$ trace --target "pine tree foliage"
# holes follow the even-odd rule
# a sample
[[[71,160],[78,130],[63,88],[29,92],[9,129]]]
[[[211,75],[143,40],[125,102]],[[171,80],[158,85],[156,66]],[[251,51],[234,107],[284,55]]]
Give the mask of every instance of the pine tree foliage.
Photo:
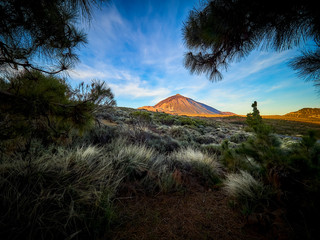
[[[91,20],[93,8],[108,0],[0,0],[0,126],[0,140],[15,139],[28,139],[39,138],[45,142],[55,141],[63,136],[67,137],[71,131],[83,131],[92,125],[98,112],[110,106],[115,106],[114,97],[110,89],[102,82],[94,81],[88,86],[83,84],[74,90],[62,79],[55,77],[54,75],[70,68],[77,62],[76,49],[86,42],[86,34],[79,27],[81,21]]]
[[[294,69],[298,71],[299,75],[303,78],[308,81],[314,81],[314,83],[316,87],[320,87],[320,49],[318,48],[317,50],[313,51],[304,51],[302,55],[294,59],[290,64]]]
[[[25,71],[16,76],[6,80],[2,79],[0,86],[0,104],[0,126],[1,124],[0,136],[0,140],[13,139],[20,137],[27,139],[34,138],[38,138],[46,142],[50,142],[55,141],[61,137],[68,138],[71,130],[81,132],[91,127],[94,122],[97,113],[115,105],[114,97],[110,89],[102,82],[94,81],[89,85],[81,84],[79,88],[73,89],[67,84],[65,80],[33,70],[32,72]]]
[[[186,45],[191,51],[185,54],[185,66],[193,73],[201,74],[206,73],[210,80],[222,80],[221,70],[226,70],[231,62],[239,60],[245,57],[253,50],[257,48],[281,51],[286,50],[305,42],[310,39],[314,40],[316,47],[312,50],[295,59],[292,64],[294,68],[298,70],[302,76],[314,81],[319,87],[319,71],[320,17],[317,1],[307,0],[301,0],[283,1],[267,0],[256,1],[252,0],[208,0],[198,9],[191,10],[183,28],[183,35]]]
[[[260,112],[257,107],[257,103],[255,100],[254,102],[251,106],[253,109],[252,113],[248,113],[247,115],[246,122],[251,129],[256,133],[258,138],[260,137],[264,138],[264,137],[269,135],[271,131],[271,130],[270,126],[265,124],[263,121],[261,115],[260,117]]]
[[[2,71],[10,69],[33,69],[42,71],[48,73],[56,73],[69,69],[78,59],[75,50],[86,42],[86,35],[78,26],[81,19],[86,20],[90,20],[93,7],[98,5],[104,0],[7,0],[0,0],[0,68]]]
[[[262,116],[261,118],[260,113],[257,107],[257,103],[255,100],[254,103],[250,106],[253,108],[253,112],[252,113],[248,113],[247,116],[246,121],[249,126],[253,128],[254,128],[259,125],[262,124]]]

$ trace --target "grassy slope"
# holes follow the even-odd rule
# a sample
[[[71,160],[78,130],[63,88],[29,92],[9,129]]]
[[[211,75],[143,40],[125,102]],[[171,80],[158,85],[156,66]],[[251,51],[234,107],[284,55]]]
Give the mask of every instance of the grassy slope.
[[[67,170],[63,178],[52,177],[59,186],[63,184],[78,183],[78,176],[87,178],[97,176],[88,186],[84,180],[78,190],[82,193],[88,187],[96,193],[107,191],[107,195],[114,196],[101,205],[104,209],[105,204],[114,203],[117,219],[111,226],[111,231],[102,239],[260,239],[264,239],[267,234],[255,228],[257,221],[251,221],[238,214],[240,209],[232,210],[218,179],[224,177],[217,163],[221,149],[221,143],[228,138],[230,147],[238,146],[251,134],[244,131],[246,127],[245,119],[237,116],[233,116],[222,118],[196,118],[176,116],[159,113],[150,113],[127,108],[117,108],[101,122],[106,125],[98,127],[81,138],[75,139],[71,146],[66,150],[61,149],[53,156],[55,160],[65,162]],[[270,122],[278,134],[299,135],[319,125],[304,123],[265,119]],[[39,162],[39,168],[42,172],[42,166],[47,166],[39,176],[37,168],[33,176],[38,177],[47,174],[58,176],[62,171],[53,164],[49,165]],[[71,205],[66,201],[62,207],[59,201],[61,197],[57,196],[57,208],[66,211],[66,216],[71,213],[68,209]],[[9,179],[16,177],[3,168],[2,176]],[[84,198],[84,208],[79,210],[82,215],[84,209],[89,209],[93,206]],[[104,179],[105,174],[101,174],[102,168],[108,168],[110,178]],[[77,201],[82,201],[74,187],[72,194],[76,193],[74,197]],[[52,162],[52,153],[47,152],[45,156]],[[84,214],[79,221],[85,224],[86,218]],[[75,176],[72,174],[77,167],[80,174]],[[2,165],[9,168],[14,172],[16,168],[9,165]],[[2,187],[6,189],[8,184],[4,181]],[[101,203],[101,197],[97,196],[96,201]],[[90,146],[85,148],[80,151],[79,146]],[[90,145],[100,145],[94,149]],[[49,189],[53,194],[56,188]],[[42,181],[38,190],[41,192]],[[30,174],[26,171],[26,179]],[[62,196],[69,201],[68,196]],[[36,199],[41,204],[42,199]],[[77,220],[80,215],[74,215]],[[78,226],[73,226],[76,232]],[[106,189],[100,187],[111,186]],[[87,211],[89,216],[92,211]],[[85,165],[89,163],[89,168]]]

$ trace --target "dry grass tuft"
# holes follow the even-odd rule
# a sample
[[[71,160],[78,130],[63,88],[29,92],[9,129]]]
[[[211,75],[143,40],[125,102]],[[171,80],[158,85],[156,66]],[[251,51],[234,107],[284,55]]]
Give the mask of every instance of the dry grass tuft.
[[[78,239],[88,237],[93,238],[106,230],[114,216],[110,200],[115,192],[122,178],[114,169],[110,160],[102,148],[88,147],[69,149],[59,148],[55,154],[46,153],[30,161],[19,160],[2,162],[0,169],[1,213],[1,234],[6,235],[10,238],[39,239],[63,239],[68,238]]]

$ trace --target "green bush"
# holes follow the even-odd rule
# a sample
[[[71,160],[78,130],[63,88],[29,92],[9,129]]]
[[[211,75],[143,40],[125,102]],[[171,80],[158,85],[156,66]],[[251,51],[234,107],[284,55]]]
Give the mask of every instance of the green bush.
[[[231,141],[229,142],[240,143],[245,142],[248,138],[248,136],[246,134],[242,133],[238,133],[233,135],[232,135],[229,140]]]
[[[134,119],[135,121],[149,123],[152,121],[151,113],[147,112],[148,111],[144,111],[140,110],[142,111],[138,111],[132,112],[130,113],[130,117]]]
[[[168,125],[169,125],[169,126],[174,124],[176,120],[176,116],[171,115],[164,113],[156,112],[155,114],[154,112],[153,119],[157,122],[161,124]]]
[[[169,131],[169,133],[172,137],[181,141],[185,140],[186,141],[191,141],[193,140],[190,131],[184,127],[180,126],[172,126]]]
[[[150,147],[153,148],[159,152],[164,154],[173,152],[181,147],[181,143],[178,141],[166,135],[164,136],[157,135],[153,135],[153,137],[148,140],[145,144]]]
[[[206,121],[190,117],[182,116],[177,116],[176,120],[175,121],[175,125],[179,125],[186,126],[184,125],[197,127],[201,126],[205,126],[208,125]]]
[[[231,148],[229,144],[233,143],[226,140],[222,142],[221,147],[221,158],[220,156],[221,161],[228,170],[232,172],[236,172],[239,170],[245,170],[251,173],[255,172],[258,173],[261,171],[261,167],[252,156],[249,156],[245,154],[241,154],[243,150],[243,145],[239,147],[235,148]]]
[[[117,134],[119,137],[123,136],[132,144],[142,144],[154,149],[162,153],[168,153],[173,151],[176,149],[180,148],[180,144],[177,140],[173,139],[169,136],[165,135],[160,135],[154,132],[153,132],[147,128],[134,126],[124,125],[118,130]]]
[[[70,136],[71,132],[81,134],[92,127],[97,113],[108,107],[115,105],[112,94],[110,89],[105,87],[103,82],[94,81],[89,85],[80,84],[78,88],[73,89],[62,79],[35,71],[25,71],[7,80],[0,79],[0,88],[1,92],[0,97],[0,140],[4,141],[17,139],[16,143],[22,138],[24,139],[26,151],[28,151],[28,146],[33,138],[41,139],[44,145],[48,145],[52,143],[64,143]]]
[[[315,220],[320,213],[320,206],[317,204],[320,200],[320,144],[316,143],[316,139],[315,134],[311,132],[307,135],[303,137],[300,143],[293,143],[287,144],[287,139],[283,145],[278,138],[272,133],[270,128],[262,122],[255,104],[253,104],[254,110],[253,114],[248,114],[248,123],[255,133],[251,137],[238,148],[233,150],[229,148],[227,143],[222,144],[223,154],[222,161],[234,167],[230,168],[236,173],[229,175],[225,183],[227,192],[233,197],[246,214],[261,212],[265,215],[277,208],[284,208],[285,215],[283,216],[293,231],[292,235],[299,239],[305,238],[314,239],[319,235],[319,228]]]
[[[207,144],[216,143],[218,142],[216,138],[217,137],[215,137],[210,134],[207,134],[203,135],[199,135],[195,137],[194,141],[200,144]]]
[[[119,132],[117,131],[117,127],[112,126],[108,126],[101,124],[95,124],[95,126],[91,129],[84,133],[82,137],[78,137],[77,135],[73,136],[71,137],[73,137],[71,145],[74,146],[84,146],[82,145],[89,146],[87,145],[103,146],[109,143],[114,139],[118,137],[119,137]]]
[[[202,151],[207,154],[212,155],[220,156],[222,153],[221,145],[219,144],[202,144],[200,147],[201,151]]]

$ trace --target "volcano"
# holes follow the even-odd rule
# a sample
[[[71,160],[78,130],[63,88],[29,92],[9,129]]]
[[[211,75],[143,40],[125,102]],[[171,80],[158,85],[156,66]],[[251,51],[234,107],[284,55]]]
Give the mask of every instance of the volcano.
[[[223,112],[216,109],[205,104],[196,101],[190,98],[177,94],[175,95],[167,98],[161,101],[154,106],[146,106],[138,108],[139,109],[144,109],[150,111],[154,111],[163,112],[171,114],[182,115],[195,116],[218,115],[235,115],[234,113],[228,112]]]

